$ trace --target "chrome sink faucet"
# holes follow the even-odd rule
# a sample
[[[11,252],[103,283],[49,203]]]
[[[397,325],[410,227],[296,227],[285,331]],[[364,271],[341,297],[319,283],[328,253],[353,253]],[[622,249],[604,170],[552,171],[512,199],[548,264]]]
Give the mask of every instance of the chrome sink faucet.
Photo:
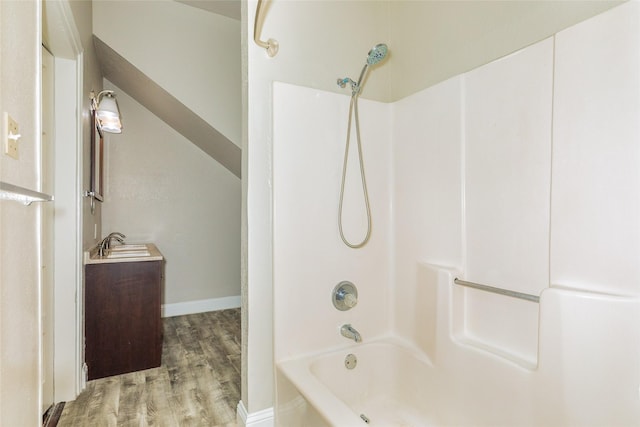
[[[345,337],[353,340],[358,343],[362,341],[362,339],[360,333],[354,328],[349,324],[346,324],[341,327],[340,331],[341,335]]]
[[[124,243],[124,238],[127,238],[124,234],[117,232],[112,232],[102,240],[99,246],[98,251],[98,256],[104,256],[109,248],[110,249],[112,240],[115,240],[121,243]]]

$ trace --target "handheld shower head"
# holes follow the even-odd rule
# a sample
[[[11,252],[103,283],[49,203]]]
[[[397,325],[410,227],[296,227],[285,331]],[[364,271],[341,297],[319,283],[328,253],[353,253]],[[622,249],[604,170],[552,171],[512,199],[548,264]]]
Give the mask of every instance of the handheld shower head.
[[[356,83],[351,78],[337,78],[337,85],[343,88],[350,82],[353,97],[359,95],[364,76],[369,66],[375,65],[384,60],[388,53],[388,45],[381,43],[374,46],[368,53],[366,62]]]
[[[388,51],[388,46],[382,43],[376,45],[368,52],[367,59],[366,63],[363,68],[356,84],[352,86],[352,96],[357,96],[360,92],[363,79],[369,66],[375,65],[384,60],[387,55]]]
[[[368,52],[367,61],[367,65],[374,65],[378,63],[383,60],[386,56],[388,52],[388,46],[382,43],[375,46]]]
[[[356,82],[349,78],[337,78],[337,85],[343,88],[349,83],[351,85],[352,93],[349,111],[347,137],[343,167],[338,213],[338,227],[341,239],[348,247],[356,249],[364,246],[369,240],[371,233],[371,212],[368,193],[366,184],[361,142],[358,109],[357,103],[364,77],[369,66],[375,65],[384,60],[388,52],[388,48],[386,44],[376,44],[368,53],[366,63],[362,69],[358,81]],[[367,221],[367,231],[365,237],[358,243],[352,243],[344,236],[342,219],[344,194],[351,131],[352,115],[352,111],[355,118],[355,122],[361,180],[364,198]]]

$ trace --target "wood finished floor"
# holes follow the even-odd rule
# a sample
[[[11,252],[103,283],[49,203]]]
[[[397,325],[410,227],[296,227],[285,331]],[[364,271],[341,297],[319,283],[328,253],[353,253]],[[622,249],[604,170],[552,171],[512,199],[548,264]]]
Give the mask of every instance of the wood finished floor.
[[[147,426],[173,427],[178,426],[236,427],[236,407],[240,397],[240,308],[163,319],[164,333],[162,367],[90,381],[85,389],[75,401],[66,402],[58,427]]]

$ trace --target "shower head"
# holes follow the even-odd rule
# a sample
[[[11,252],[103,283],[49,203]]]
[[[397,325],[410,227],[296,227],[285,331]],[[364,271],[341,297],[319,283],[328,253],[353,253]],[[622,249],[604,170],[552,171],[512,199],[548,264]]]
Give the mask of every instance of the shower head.
[[[364,66],[361,72],[355,88],[352,94],[354,95],[358,95],[361,89],[361,85],[366,72],[369,66],[375,65],[382,61],[386,57],[388,52],[388,48],[386,44],[381,43],[374,46],[368,53],[367,58],[367,62]]]
[[[367,65],[374,65],[378,63],[383,60],[386,56],[388,52],[388,46],[382,43],[375,46],[368,52],[367,61]]]
[[[337,78],[337,84],[343,89],[349,82],[352,90],[352,96],[358,96],[360,92],[364,77],[369,66],[375,65],[385,59],[388,53],[388,45],[381,43],[376,45],[368,52],[366,64],[364,66],[357,81],[356,82],[349,78]]]

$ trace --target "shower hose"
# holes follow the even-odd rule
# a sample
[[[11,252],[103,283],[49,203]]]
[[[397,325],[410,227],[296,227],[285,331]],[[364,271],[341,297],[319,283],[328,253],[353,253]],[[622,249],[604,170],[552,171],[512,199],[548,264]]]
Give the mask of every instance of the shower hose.
[[[347,134],[341,184],[338,217],[339,232],[342,240],[348,247],[356,249],[364,246],[370,238],[372,225],[370,207],[364,169],[364,162],[362,152],[362,147],[360,133],[357,97],[357,92],[351,98],[349,110],[349,114]],[[343,230],[342,218],[344,194],[349,150],[350,142],[352,115],[355,116],[355,121],[357,145],[361,180],[365,203],[367,220],[367,231],[363,240],[358,243],[351,243],[345,236]]]

